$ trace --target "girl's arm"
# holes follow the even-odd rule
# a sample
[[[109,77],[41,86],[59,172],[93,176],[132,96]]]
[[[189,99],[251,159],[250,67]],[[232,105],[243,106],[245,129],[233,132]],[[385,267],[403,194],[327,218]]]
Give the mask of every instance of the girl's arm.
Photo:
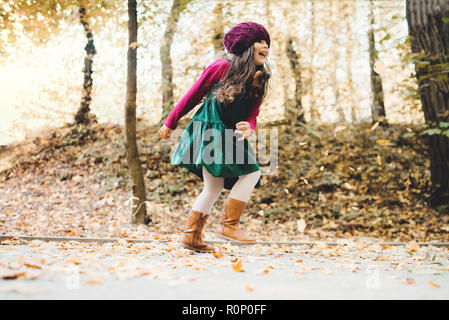
[[[178,121],[198,104],[206,93],[209,92],[210,88],[226,74],[230,67],[230,63],[223,59],[218,59],[206,68],[201,75],[184,97],[179,102],[171,112],[164,123],[165,126],[173,130],[176,129]]]
[[[257,124],[257,116],[259,115],[260,109],[260,105],[262,104],[263,98],[257,100],[252,107],[248,113],[246,120],[250,125],[251,129],[251,134],[254,132]]]

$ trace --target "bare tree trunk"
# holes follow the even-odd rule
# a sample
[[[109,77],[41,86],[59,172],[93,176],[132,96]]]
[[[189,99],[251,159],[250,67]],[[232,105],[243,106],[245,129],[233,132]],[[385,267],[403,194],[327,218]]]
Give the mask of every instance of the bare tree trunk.
[[[372,117],[373,123],[378,122],[383,125],[387,124],[386,120],[384,102],[384,97],[381,76],[374,71],[374,66],[378,58],[377,50],[375,49],[374,20],[373,5],[373,0],[370,0],[369,7],[369,12],[370,28],[368,32],[369,48],[369,53],[371,76],[371,89],[372,99],[371,103]]]
[[[309,83],[309,92],[311,92],[310,97],[310,106],[311,122],[315,122],[319,119],[319,115],[316,109],[315,100],[315,95],[314,76],[315,46],[315,18],[316,13],[315,6],[315,1],[311,0],[311,56],[312,54],[311,60],[311,64],[310,68],[311,68]]]
[[[294,49],[293,44],[293,39],[294,38],[290,37],[287,42],[286,51],[287,57],[288,57],[295,82],[295,89],[294,106],[286,105],[291,108],[286,110],[287,119],[293,124],[300,122],[301,123],[305,123],[304,112],[301,99],[303,94],[302,81],[302,76],[301,71],[300,60],[297,53]]]
[[[349,101],[351,113],[351,121],[354,125],[357,121],[357,118],[355,105],[354,100],[354,93],[355,95],[352,76],[352,65],[351,67],[352,59],[352,47],[353,43],[352,38],[352,32],[350,23],[349,18],[352,17],[353,7],[350,8],[346,8],[345,20],[346,34],[346,72],[348,81],[347,85],[349,92]],[[348,6],[355,6],[352,2]],[[351,13],[347,12],[350,10]]]
[[[443,17],[449,17],[449,4],[447,0],[430,0],[426,1],[414,0],[407,0],[406,9],[412,53],[418,54],[419,61],[415,63],[416,73],[423,110],[426,122],[430,128],[442,128],[441,124],[449,122],[449,74],[448,70],[449,60],[449,24],[443,22]],[[449,138],[443,134],[428,135],[428,141],[430,154],[432,191],[431,202],[434,206],[449,204]]]
[[[338,114],[338,122],[342,123],[346,122],[344,111],[340,103],[340,95],[339,84],[337,80],[337,71],[339,56],[338,47],[339,49],[339,43],[337,35],[337,32],[340,32],[339,24],[340,16],[340,3],[337,1],[330,1],[329,6],[330,10],[330,16],[334,17],[333,20],[332,41],[333,39],[332,54],[333,58],[332,65],[331,82],[334,89],[334,110],[336,110]]]
[[[214,17],[213,28],[213,37],[212,42],[214,47],[214,51],[216,55],[220,52],[225,51],[223,40],[224,36],[223,23],[224,16],[223,15],[223,2],[219,1],[214,9],[213,13]]]
[[[86,55],[84,62],[84,66],[83,70],[84,75],[83,88],[83,95],[81,101],[80,107],[75,115],[75,119],[76,123],[81,124],[89,124],[89,115],[91,99],[92,87],[92,74],[93,56],[97,53],[94,44],[93,35],[88,21],[88,17],[86,13],[86,9],[82,6],[80,6],[79,10],[81,25],[82,23],[87,39],[87,43],[85,47]]]
[[[130,171],[133,184],[132,190],[133,194],[133,201],[131,223],[136,224],[141,224],[150,222],[149,218],[146,214],[146,193],[143,173],[139,158],[136,137],[136,107],[137,85],[137,30],[138,28],[137,21],[136,0],[128,0],[128,15],[129,43],[127,57],[128,62],[127,71],[127,82],[125,120],[126,128],[126,151],[128,166]]]
[[[173,0],[170,16],[168,17],[166,30],[160,44],[160,56],[162,67],[162,116],[159,124],[161,125],[165,120],[169,114],[174,104],[172,78],[173,74],[171,56],[171,47],[174,35],[175,35],[180,14],[191,0]]]
[[[305,123],[304,110],[302,103],[302,97],[304,93],[302,76],[301,56],[295,49],[295,44],[298,49],[300,47],[300,43],[295,31],[295,23],[299,13],[298,0],[292,0],[289,5],[283,5],[283,13],[284,21],[287,26],[286,45],[286,52],[285,52],[290,64],[290,68],[292,72],[295,83],[295,94],[293,99],[288,99],[288,102],[285,106],[285,112],[286,118],[290,123],[291,126],[300,123]]]

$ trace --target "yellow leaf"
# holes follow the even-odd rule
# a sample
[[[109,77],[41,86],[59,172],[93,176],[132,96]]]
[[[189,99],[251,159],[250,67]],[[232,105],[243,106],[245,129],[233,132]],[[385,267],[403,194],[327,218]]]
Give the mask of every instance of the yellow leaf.
[[[420,246],[419,245],[417,242],[413,241],[411,241],[410,243],[409,241],[409,246],[411,250],[416,251],[418,250]]]
[[[244,270],[242,268],[242,262],[240,259],[237,263],[232,266],[233,270],[237,272],[244,272]]]
[[[439,288],[439,285],[435,283],[431,280],[429,280],[429,284],[436,288]]]
[[[377,157],[376,161],[378,164],[379,165],[383,164],[382,163],[380,155],[377,155]]]
[[[245,284],[245,289],[248,291],[252,291],[255,289],[248,283]]]
[[[185,255],[185,253],[181,251],[176,251],[176,255],[179,257],[184,257]]]
[[[440,267],[436,266],[433,268],[437,270],[449,271],[449,266],[444,267]]]
[[[384,146],[389,144],[390,142],[390,140],[377,140],[377,143],[380,145]]]
[[[93,278],[89,278],[91,279],[87,279],[85,282],[88,284],[102,284],[103,282],[102,280]]]
[[[374,131],[379,125],[379,121],[378,121],[372,126],[371,131]]]
[[[212,251],[212,255],[213,254],[215,258],[222,258],[223,256],[222,252],[221,251],[217,251],[219,252]]]
[[[303,259],[299,259],[295,261],[298,263],[303,263]]]

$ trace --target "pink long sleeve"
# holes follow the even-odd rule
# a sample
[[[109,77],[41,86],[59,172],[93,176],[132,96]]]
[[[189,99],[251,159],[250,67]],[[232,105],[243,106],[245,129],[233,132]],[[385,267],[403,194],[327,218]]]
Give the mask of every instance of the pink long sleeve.
[[[174,130],[177,126],[178,121],[186,114],[196,106],[215,83],[225,76],[230,67],[230,63],[226,60],[222,59],[218,59],[207,67],[203,72],[198,80],[194,84],[184,97],[183,97],[170,113],[165,122],[164,125]]]
[[[251,129],[251,133],[253,133],[256,127],[257,123],[257,116],[259,115],[260,109],[260,105],[262,104],[263,98],[262,98],[258,100],[257,100],[252,107],[248,113],[247,118],[246,116],[246,121],[249,122]]]

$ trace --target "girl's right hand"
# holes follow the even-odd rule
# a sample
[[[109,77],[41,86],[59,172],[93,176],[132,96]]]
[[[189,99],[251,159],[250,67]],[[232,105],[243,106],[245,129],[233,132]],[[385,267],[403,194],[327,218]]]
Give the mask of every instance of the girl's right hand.
[[[164,125],[159,129],[159,135],[160,135],[162,139],[168,139],[173,130],[170,128],[169,128]]]

